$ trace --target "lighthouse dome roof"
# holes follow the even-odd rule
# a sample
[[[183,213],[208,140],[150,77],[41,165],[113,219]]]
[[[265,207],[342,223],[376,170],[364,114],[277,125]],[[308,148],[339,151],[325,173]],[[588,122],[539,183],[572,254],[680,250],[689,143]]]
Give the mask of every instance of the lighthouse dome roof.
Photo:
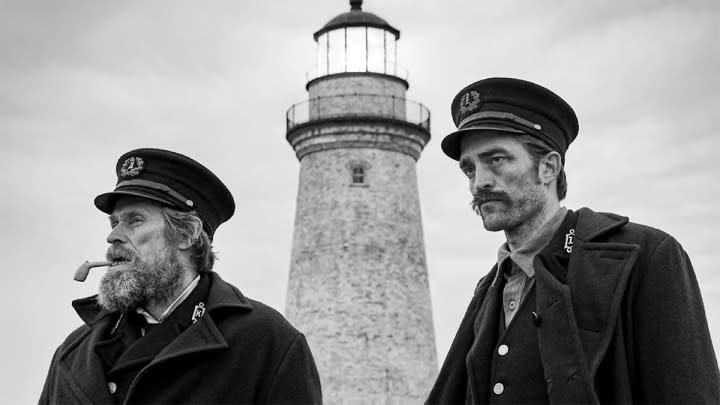
[[[351,10],[335,17],[319,30],[313,34],[316,41],[320,35],[332,30],[345,27],[370,27],[379,28],[391,32],[398,40],[400,35],[399,31],[390,25],[387,21],[373,13],[363,11],[361,7],[363,0],[350,0]]]

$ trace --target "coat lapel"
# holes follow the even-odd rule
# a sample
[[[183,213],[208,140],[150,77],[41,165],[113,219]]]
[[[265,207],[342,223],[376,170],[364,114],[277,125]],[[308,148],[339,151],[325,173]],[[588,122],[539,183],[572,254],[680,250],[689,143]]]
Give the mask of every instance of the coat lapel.
[[[104,368],[100,358],[94,351],[94,342],[101,340],[106,330],[114,325],[110,316],[95,321],[93,327],[83,334],[74,342],[70,344],[60,356],[59,364],[62,369],[61,375],[65,378],[65,382],[77,399],[77,404],[114,403],[108,391]]]
[[[554,277],[541,261],[536,261],[535,270],[536,270],[537,306],[541,321],[538,327],[538,343],[549,395],[551,403],[598,403],[592,388],[592,382],[586,363],[583,349],[577,324],[575,320],[571,293],[568,285],[562,283]]]
[[[618,314],[630,274],[639,252],[639,247],[634,245],[594,242],[604,234],[627,223],[627,218],[598,214],[586,209],[580,209],[576,227],[574,243],[566,277],[559,277],[548,269],[549,260],[536,260],[537,308],[542,320],[538,328],[538,340],[551,403],[599,403],[594,390],[594,376],[614,333]]]
[[[228,348],[228,344],[215,323],[210,316],[204,316],[169,343],[153,360],[150,364],[151,365],[178,357],[194,353],[206,351],[224,349]]]
[[[491,273],[482,278],[477,285],[472,299],[467,309],[435,383],[428,396],[425,404],[446,404],[465,403],[470,392],[467,360],[467,356],[475,340],[474,324],[479,310],[483,303],[488,289],[495,273],[494,268]]]
[[[132,344],[118,357],[109,373],[112,374],[121,370],[136,366],[140,364],[147,364],[171,342],[183,333],[184,329],[176,319],[169,319],[159,325],[155,325],[153,329],[144,336]],[[132,326],[129,328],[137,328],[137,326]]]
[[[639,253],[639,245],[596,243],[579,241],[577,245],[577,254],[571,257],[568,283],[573,294],[575,312],[588,367],[593,377],[606,351],[615,330],[617,318],[630,275]]]
[[[481,403],[489,396],[488,384],[490,380],[492,357],[497,340],[498,328],[502,311],[501,302],[502,291],[504,284],[500,275],[488,288],[481,305],[474,318],[470,321],[473,326],[475,337],[466,357],[466,365],[470,384],[468,386],[468,395],[473,399],[472,403]],[[497,270],[490,274],[495,277]]]

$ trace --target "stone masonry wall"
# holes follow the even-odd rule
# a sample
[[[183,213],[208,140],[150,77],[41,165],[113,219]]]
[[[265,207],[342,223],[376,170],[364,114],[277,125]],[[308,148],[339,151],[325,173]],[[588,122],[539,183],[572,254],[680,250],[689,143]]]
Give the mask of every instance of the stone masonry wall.
[[[438,372],[414,158],[405,154],[384,150],[354,148],[328,150],[310,154],[302,158],[286,313],[289,320],[306,335],[319,369],[326,404],[421,404]],[[351,168],[359,164],[366,170],[366,185],[352,185]]]
[[[374,94],[387,96],[404,97],[406,92],[407,88],[402,82],[392,78],[385,78],[375,75],[369,75],[361,74],[340,75],[315,81],[308,87],[309,99],[328,96],[354,94]]]
[[[403,84],[394,79],[374,76],[352,75],[344,76],[328,78],[314,82],[309,88],[308,112],[310,119],[328,118],[346,115],[350,116],[362,114],[368,114],[390,118],[404,119],[406,106],[404,98],[406,89]]]

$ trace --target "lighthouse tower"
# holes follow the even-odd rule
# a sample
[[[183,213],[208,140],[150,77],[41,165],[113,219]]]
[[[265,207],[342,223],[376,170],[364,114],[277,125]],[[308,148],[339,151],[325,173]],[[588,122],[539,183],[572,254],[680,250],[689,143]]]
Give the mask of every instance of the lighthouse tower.
[[[325,401],[330,404],[422,404],[436,376],[437,364],[416,174],[416,162],[430,137],[430,113],[424,105],[404,98],[408,87],[407,74],[396,65],[396,44],[401,33],[377,15],[362,11],[362,0],[350,0],[351,10],[335,17],[313,35],[317,45],[317,66],[307,78],[308,99],[290,107],[287,113],[287,139],[300,161],[299,187],[285,316],[307,337],[319,370]]]

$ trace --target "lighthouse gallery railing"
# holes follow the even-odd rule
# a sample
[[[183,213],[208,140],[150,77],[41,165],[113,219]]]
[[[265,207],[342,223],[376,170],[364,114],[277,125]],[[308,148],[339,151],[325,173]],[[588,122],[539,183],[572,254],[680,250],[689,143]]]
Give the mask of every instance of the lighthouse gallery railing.
[[[324,96],[310,99],[293,105],[286,112],[287,131],[299,125],[319,120],[343,118],[385,118],[405,121],[420,126],[430,132],[430,110],[421,103],[403,98],[389,95],[367,94],[350,94],[346,95]]]

